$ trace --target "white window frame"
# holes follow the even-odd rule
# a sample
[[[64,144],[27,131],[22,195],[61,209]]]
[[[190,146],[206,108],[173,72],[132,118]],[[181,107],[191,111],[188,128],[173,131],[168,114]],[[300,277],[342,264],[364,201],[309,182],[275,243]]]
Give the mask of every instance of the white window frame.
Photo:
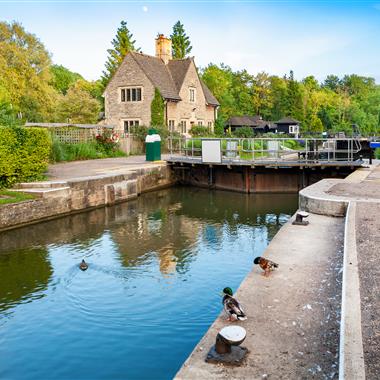
[[[195,103],[196,101],[196,88],[192,87],[190,87],[189,90],[189,100],[191,103]]]
[[[180,131],[182,134],[186,134],[187,132],[187,120],[183,120],[185,119],[181,120],[179,125],[180,127]]]
[[[289,125],[289,133],[291,134],[295,134],[299,133],[299,126],[297,125]]]
[[[137,118],[128,118],[126,119],[122,119],[122,129],[124,134],[129,134],[131,133],[130,130],[131,127],[136,126],[136,122],[137,122],[137,126],[141,125],[141,120]],[[125,125],[126,121],[128,124],[128,131],[125,130]],[[132,121],[132,125],[131,123]]]
[[[210,128],[214,127],[213,126],[213,122],[212,121],[208,121],[207,123],[207,127]]]
[[[203,128],[203,120],[198,120],[197,122],[197,126],[202,126]]]
[[[173,119],[169,119],[168,122],[168,127],[170,132],[174,132],[175,130],[175,120]]]
[[[126,87],[120,87],[119,90],[119,102],[122,103],[139,103],[143,101],[144,99],[143,91],[143,87],[141,86],[128,86]],[[139,89],[141,93],[141,99],[139,100],[127,100],[128,96],[127,95],[127,91],[129,90],[131,91],[130,95],[130,99],[132,99],[132,90],[137,90]],[[122,91],[125,91],[125,96],[124,100],[122,100]]]

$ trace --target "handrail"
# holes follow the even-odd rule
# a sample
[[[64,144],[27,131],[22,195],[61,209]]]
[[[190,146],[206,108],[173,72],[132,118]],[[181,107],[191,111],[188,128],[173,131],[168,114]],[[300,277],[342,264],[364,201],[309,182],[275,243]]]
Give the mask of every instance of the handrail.
[[[354,138],[272,138],[265,137],[239,138],[196,138],[176,137],[170,136],[168,139],[168,149],[171,156],[182,157],[192,160],[200,160],[202,155],[202,140],[219,140],[221,148],[222,162],[248,162],[253,164],[267,162],[276,162],[280,163],[287,162],[312,163],[355,162],[361,157],[357,156],[361,149],[361,144],[359,140]]]

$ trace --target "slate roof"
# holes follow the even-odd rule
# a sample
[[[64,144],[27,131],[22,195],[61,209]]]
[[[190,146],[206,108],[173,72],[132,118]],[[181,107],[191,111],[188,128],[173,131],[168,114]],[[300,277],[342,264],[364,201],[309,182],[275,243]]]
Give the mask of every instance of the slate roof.
[[[285,117],[283,118],[282,118],[278,121],[274,123],[276,124],[300,124],[300,122],[290,117]]]
[[[178,91],[171,75],[167,67],[164,62],[160,59],[152,56],[146,55],[141,53],[131,52],[132,57],[133,57],[142,70],[147,76],[155,87],[157,87],[161,94],[163,98],[173,100],[181,100]]]
[[[170,60],[167,65],[159,58],[136,52],[132,52],[130,53],[142,70],[147,76],[155,87],[157,87],[163,98],[170,100],[174,100],[178,101],[182,100],[179,94],[181,88],[190,65],[193,60],[189,58],[177,60]],[[204,83],[200,80],[203,91],[207,104],[214,106],[219,106],[220,104]]]
[[[250,116],[247,115],[243,116],[238,116],[230,117],[227,122],[226,124],[229,126],[244,126],[258,128],[263,128],[267,125],[270,129],[274,127],[272,122],[263,120],[261,116],[258,115],[254,116]]]
[[[248,116],[233,116],[235,117],[230,117],[227,122],[227,125],[232,126],[242,126],[253,127],[256,125],[254,121]]]
[[[201,80],[200,79],[201,84],[206,100],[207,104],[214,106],[219,106],[220,104],[217,99],[216,99],[212,93],[208,88],[205,83]]]
[[[186,58],[188,59],[170,60],[168,63],[167,68],[169,69],[172,79],[173,79],[176,86],[177,91],[179,92],[182,86],[185,77],[191,63],[191,58]]]

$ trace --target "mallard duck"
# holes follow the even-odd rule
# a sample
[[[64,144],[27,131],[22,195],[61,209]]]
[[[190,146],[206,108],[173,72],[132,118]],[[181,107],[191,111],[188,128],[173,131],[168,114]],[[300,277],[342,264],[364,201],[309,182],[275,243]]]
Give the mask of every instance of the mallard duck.
[[[224,309],[228,316],[229,316],[228,320],[231,321],[242,320],[246,320],[247,318],[240,304],[233,296],[233,292],[231,288],[227,287],[223,289],[223,294],[224,296],[222,302],[224,306]]]
[[[86,263],[84,259],[82,259],[82,261],[79,266],[79,268],[83,271],[84,271],[88,269],[88,264]]]
[[[259,265],[264,271],[263,275],[266,277],[268,277],[270,273],[270,272],[279,267],[279,265],[270,260],[266,259],[262,257],[256,257],[254,260],[254,264]]]

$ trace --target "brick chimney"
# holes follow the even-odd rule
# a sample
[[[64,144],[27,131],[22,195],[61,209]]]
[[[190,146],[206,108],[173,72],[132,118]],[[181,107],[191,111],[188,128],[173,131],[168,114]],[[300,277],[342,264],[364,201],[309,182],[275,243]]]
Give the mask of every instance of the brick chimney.
[[[171,39],[167,38],[162,34],[159,34],[155,40],[156,44],[156,57],[161,58],[164,62],[166,65],[172,58],[172,43]]]

